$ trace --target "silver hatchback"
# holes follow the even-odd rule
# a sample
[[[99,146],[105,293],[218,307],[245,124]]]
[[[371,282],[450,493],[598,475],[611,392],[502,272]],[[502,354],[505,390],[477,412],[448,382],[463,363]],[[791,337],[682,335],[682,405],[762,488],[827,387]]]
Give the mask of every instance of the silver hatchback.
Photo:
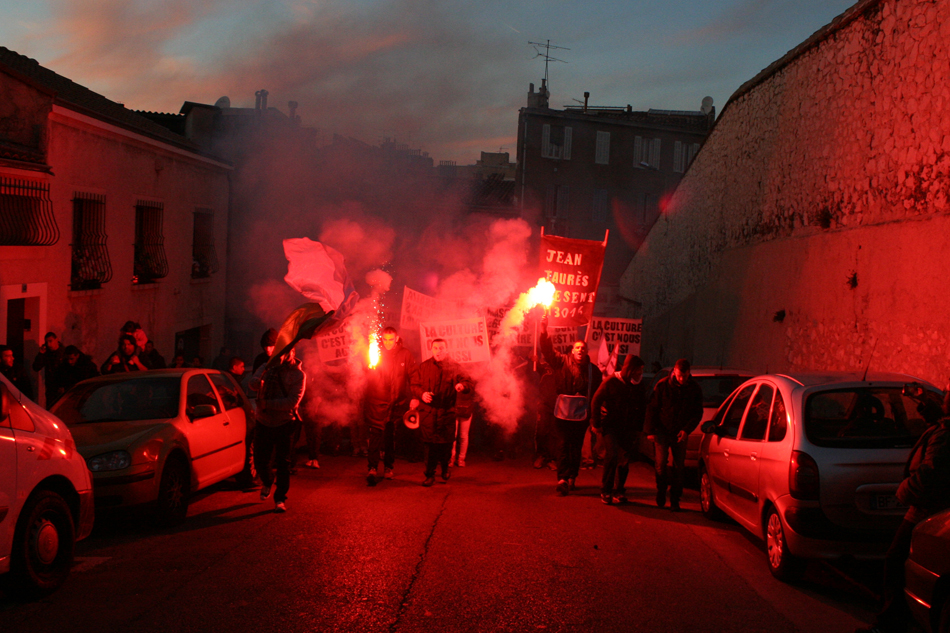
[[[766,541],[770,571],[781,580],[798,576],[805,558],[866,557],[882,556],[905,511],[895,497],[909,451],[926,427],[922,402],[904,394],[904,386],[911,381],[921,384],[930,407],[940,404],[940,392],[928,383],[901,374],[862,375],[841,373],[764,375],[745,382],[723,403],[713,420],[705,424],[699,460],[702,513],[711,518],[723,512]]]

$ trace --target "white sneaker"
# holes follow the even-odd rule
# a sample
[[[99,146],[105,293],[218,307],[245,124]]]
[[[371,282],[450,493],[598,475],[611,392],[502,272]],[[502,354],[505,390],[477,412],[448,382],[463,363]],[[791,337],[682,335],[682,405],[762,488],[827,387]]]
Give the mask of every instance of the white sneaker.
[[[262,484],[260,491],[260,500],[265,501],[270,498],[273,487],[272,485],[266,485]]]
[[[320,467],[318,460],[314,459],[312,459],[305,462],[305,466],[312,469],[319,469]]]
[[[283,513],[287,511],[287,509],[284,501],[282,501],[275,504],[275,512],[279,513]]]
[[[459,459],[457,463],[457,466],[460,467],[466,467],[466,463],[464,459]]]

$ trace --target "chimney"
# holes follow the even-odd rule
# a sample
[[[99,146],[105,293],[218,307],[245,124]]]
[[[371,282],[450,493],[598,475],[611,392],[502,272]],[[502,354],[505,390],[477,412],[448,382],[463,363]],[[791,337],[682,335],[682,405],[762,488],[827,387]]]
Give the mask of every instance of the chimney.
[[[585,91],[584,94],[584,102],[583,111],[586,113],[588,109],[588,102],[590,94],[589,92]]]
[[[262,92],[264,91],[256,91],[255,94],[256,101],[255,102],[255,110],[260,110],[261,108],[261,102]]]
[[[296,120],[296,111],[298,107],[298,102],[294,101],[288,101],[288,105],[290,117],[291,120]]]
[[[261,110],[266,110],[267,108],[267,100],[268,94],[269,94],[267,90],[262,89],[260,92],[261,92]]]

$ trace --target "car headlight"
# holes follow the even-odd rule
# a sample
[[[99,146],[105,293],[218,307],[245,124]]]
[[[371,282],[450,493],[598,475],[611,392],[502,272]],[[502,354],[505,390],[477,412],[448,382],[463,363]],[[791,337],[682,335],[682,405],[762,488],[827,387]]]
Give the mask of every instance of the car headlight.
[[[131,455],[126,451],[114,451],[87,459],[87,465],[90,471],[94,472],[113,471],[128,468],[131,464]]]

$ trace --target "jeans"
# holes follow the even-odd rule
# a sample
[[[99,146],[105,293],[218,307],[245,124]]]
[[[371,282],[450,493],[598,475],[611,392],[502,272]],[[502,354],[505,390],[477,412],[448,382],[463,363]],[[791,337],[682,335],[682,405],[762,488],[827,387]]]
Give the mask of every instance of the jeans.
[[[634,445],[631,437],[610,432],[604,432],[602,436],[606,454],[602,479],[602,494],[625,494],[625,484],[629,471],[629,461],[634,449]]]
[[[435,474],[436,465],[440,465],[442,477],[445,477],[449,471],[449,459],[452,445],[448,443],[436,443],[424,442],[425,462],[425,478],[434,478]]]
[[[562,441],[557,462],[557,472],[558,480],[576,479],[580,468],[582,447],[589,421],[571,421],[555,418],[556,424],[560,433]]]
[[[453,443],[449,463],[453,463],[457,455],[459,462],[464,462],[466,458],[469,441],[469,433],[473,415],[469,415],[466,419],[457,419],[456,436],[456,441]]]
[[[368,466],[369,470],[377,470],[380,459],[380,452],[383,452],[384,467],[391,470],[394,466],[395,452],[395,424],[392,420],[386,423],[384,430],[372,426],[367,429],[368,441]]]
[[[683,487],[687,442],[686,438],[681,442],[660,440],[658,436],[655,445],[655,451],[654,460],[657,491],[665,493],[669,486],[670,492],[670,502],[678,502],[682,494]],[[673,462],[671,474],[668,460],[671,453]]]
[[[280,426],[272,427],[258,424],[255,431],[254,446],[255,451],[254,456],[255,465],[263,485],[269,488],[274,482],[274,476],[271,469],[270,462],[273,453],[276,470],[276,488],[274,498],[277,503],[286,500],[290,482],[290,475],[292,440],[300,423],[289,422]]]

